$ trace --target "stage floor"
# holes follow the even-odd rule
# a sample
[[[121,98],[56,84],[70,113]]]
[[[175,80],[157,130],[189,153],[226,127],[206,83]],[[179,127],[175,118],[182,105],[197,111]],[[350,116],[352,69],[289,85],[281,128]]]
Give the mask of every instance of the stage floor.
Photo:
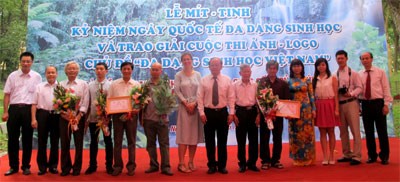
[[[145,174],[144,172],[149,166],[149,158],[146,150],[141,148],[136,150],[136,160],[137,168],[134,176],[128,176],[125,168],[121,175],[114,177],[105,173],[104,150],[99,150],[98,161],[99,164],[97,172],[91,175],[84,175],[84,172],[88,166],[89,162],[89,150],[84,150],[83,168],[80,176],[69,176],[63,177],[48,173],[42,176],[37,175],[38,169],[36,163],[36,157],[37,151],[33,150],[31,166],[32,175],[26,176],[22,175],[21,171],[17,174],[10,176],[5,176],[2,174],[8,170],[8,159],[7,155],[0,158],[0,181],[98,181],[126,181],[130,180],[139,181],[400,181],[400,151],[399,138],[390,138],[390,156],[389,165],[381,165],[379,159],[377,163],[371,164],[366,164],[365,161],[367,160],[365,140],[363,140],[362,157],[362,164],[357,166],[351,166],[347,163],[336,163],[335,165],[321,166],[322,157],[320,145],[321,144],[317,143],[317,160],[316,165],[305,167],[297,167],[292,165],[292,161],[288,156],[288,144],[284,144],[281,161],[284,165],[284,169],[277,169],[273,168],[259,172],[246,171],[245,173],[239,173],[237,163],[237,150],[236,146],[228,146],[228,159],[227,168],[230,173],[225,175],[217,173],[212,175],[206,174],[207,168],[206,152],[204,147],[199,147],[196,154],[195,163],[197,170],[188,174],[184,174],[177,171],[178,159],[177,153],[177,148],[171,148],[170,152],[172,169],[174,176],[166,176],[159,173]],[[341,158],[341,145],[339,140],[336,144],[336,158]],[[125,162],[127,155],[127,150],[124,148],[123,152]],[[260,160],[258,160],[256,165],[260,167]]]

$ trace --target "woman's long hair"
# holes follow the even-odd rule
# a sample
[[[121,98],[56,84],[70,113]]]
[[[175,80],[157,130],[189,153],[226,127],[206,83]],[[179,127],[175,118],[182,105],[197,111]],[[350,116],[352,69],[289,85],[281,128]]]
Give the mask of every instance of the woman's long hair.
[[[325,63],[326,67],[326,73],[328,77],[328,79],[331,75],[330,68],[329,70],[329,65],[326,59],[324,58],[318,58],[316,62],[315,63],[315,69],[314,76],[312,81],[313,89],[315,90],[318,78],[318,77],[320,74],[319,70],[318,72],[318,67],[321,63]]]

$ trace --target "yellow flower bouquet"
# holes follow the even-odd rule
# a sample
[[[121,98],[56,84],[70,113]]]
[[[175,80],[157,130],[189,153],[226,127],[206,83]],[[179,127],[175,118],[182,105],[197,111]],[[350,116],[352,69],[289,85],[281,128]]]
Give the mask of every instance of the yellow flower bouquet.
[[[76,111],[78,110],[79,106],[80,97],[77,96],[72,88],[67,89],[63,87],[59,82],[55,88],[54,87],[54,92],[53,107],[56,113],[66,112],[69,118],[69,122],[68,126],[72,131],[76,131],[79,129],[78,126],[79,121],[76,118]]]

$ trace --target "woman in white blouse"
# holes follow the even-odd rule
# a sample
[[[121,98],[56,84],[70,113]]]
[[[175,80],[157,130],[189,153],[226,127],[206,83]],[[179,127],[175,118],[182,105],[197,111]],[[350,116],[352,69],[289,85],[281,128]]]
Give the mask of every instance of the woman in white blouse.
[[[340,126],[339,117],[339,108],[337,91],[338,87],[338,82],[336,77],[331,74],[327,60],[323,58],[318,58],[315,64],[315,71],[313,81],[313,87],[315,91],[316,105],[316,116],[315,125],[319,127],[320,133],[320,140],[323,153],[323,158],[322,165],[334,164],[335,162],[334,156],[335,142],[336,142],[334,130],[335,126]],[[327,140],[327,133],[329,137],[329,153],[328,155]]]

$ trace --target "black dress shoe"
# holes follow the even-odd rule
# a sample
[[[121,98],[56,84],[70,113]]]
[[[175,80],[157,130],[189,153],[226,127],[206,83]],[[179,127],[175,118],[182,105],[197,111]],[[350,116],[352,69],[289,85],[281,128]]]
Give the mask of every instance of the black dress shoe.
[[[159,169],[155,167],[152,167],[148,168],[146,171],[145,169],[145,173],[151,173],[158,172]]]
[[[344,157],[337,160],[339,162],[350,162],[353,160],[350,158],[346,158]]]
[[[357,165],[361,164],[361,162],[357,160],[352,159],[350,162],[350,165]]]
[[[23,169],[23,170],[22,174],[25,175],[30,175],[31,173],[30,169]]]
[[[6,176],[8,176],[14,174],[18,172],[18,170],[10,169],[5,173],[3,174]]]
[[[164,170],[160,173],[168,176],[173,176],[173,174],[170,169],[166,169],[168,170]]]
[[[208,168],[207,174],[212,174],[216,173],[217,170],[216,167],[209,167],[209,170]]]
[[[376,161],[376,159],[372,159],[370,158],[365,162],[368,164],[375,163]]]
[[[94,167],[90,166],[85,172],[85,175],[88,175],[93,173],[96,172],[97,168],[98,167]]]
[[[53,174],[58,174],[58,172],[57,168],[49,168],[49,172]]]
[[[64,171],[62,172],[61,172],[60,176],[66,176],[70,174],[70,172],[68,171]]]
[[[135,174],[135,170],[129,170],[127,174],[129,176],[133,176]]]
[[[119,170],[113,170],[112,174],[110,175],[115,176],[121,175],[119,174],[123,171]]]
[[[221,168],[223,169],[218,169],[218,172],[222,174],[228,174],[228,170],[227,172],[226,168]]]
[[[74,170],[72,174],[74,176],[79,176],[80,175],[80,171],[76,170]]]
[[[388,165],[389,164],[388,160],[382,160],[381,163],[383,165]]]
[[[248,169],[249,170],[256,172],[259,172],[261,170],[255,166],[249,166]]]
[[[47,172],[45,171],[40,171],[39,170],[38,175],[43,175]]]
[[[113,174],[113,170],[114,172],[113,168],[108,168],[106,170],[108,175],[109,174]]]
[[[240,166],[238,171],[240,172],[238,173],[244,173],[246,171],[246,167],[244,166]]]

